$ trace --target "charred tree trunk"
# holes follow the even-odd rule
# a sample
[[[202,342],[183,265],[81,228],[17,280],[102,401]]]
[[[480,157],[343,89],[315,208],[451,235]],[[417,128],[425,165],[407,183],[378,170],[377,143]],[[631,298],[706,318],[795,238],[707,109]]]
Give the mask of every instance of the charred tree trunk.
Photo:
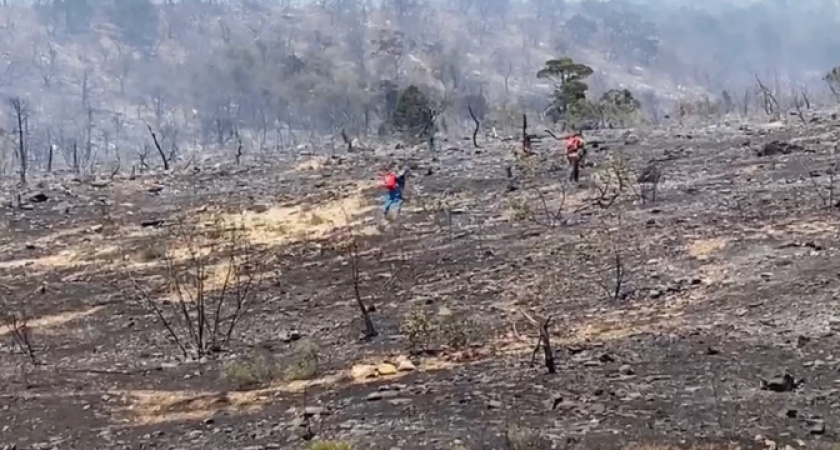
[[[353,152],[352,141],[346,133],[347,132],[343,129],[342,128],[341,135],[342,139],[347,147],[347,152]]]
[[[18,154],[20,161],[20,181],[21,185],[25,185],[27,182],[27,162],[26,132],[25,123],[27,120],[26,114],[27,116],[26,106],[22,100],[18,98],[13,98],[11,102],[13,108],[16,116],[18,140]]]
[[[477,136],[479,132],[480,127],[480,123],[475,114],[471,106],[472,105],[468,105],[468,109],[469,113],[475,124],[475,128],[472,135],[472,141],[475,148],[481,148],[477,143]]]
[[[48,151],[46,168],[47,174],[52,172],[54,156],[54,148],[51,137],[51,134],[48,130],[47,135],[47,141]]]
[[[169,170],[170,166],[169,160],[166,155],[162,148],[157,136],[150,125],[146,124],[148,130],[153,140],[153,142],[159,154],[163,164],[165,170]]]
[[[531,136],[527,132],[527,115],[523,113],[522,132],[522,145],[524,153],[531,154]]]

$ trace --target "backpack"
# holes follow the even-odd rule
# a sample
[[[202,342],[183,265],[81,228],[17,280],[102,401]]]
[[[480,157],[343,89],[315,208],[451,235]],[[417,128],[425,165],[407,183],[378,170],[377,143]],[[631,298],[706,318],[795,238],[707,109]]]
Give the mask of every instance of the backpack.
[[[382,182],[382,186],[388,190],[390,191],[394,190],[397,186],[397,179],[395,174],[391,173],[388,173],[384,178]]]

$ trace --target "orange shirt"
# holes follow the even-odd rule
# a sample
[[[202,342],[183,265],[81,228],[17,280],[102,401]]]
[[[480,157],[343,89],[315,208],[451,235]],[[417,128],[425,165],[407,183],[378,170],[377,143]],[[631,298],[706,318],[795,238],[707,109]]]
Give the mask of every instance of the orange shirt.
[[[571,136],[566,138],[565,143],[566,153],[577,153],[580,149],[582,145],[582,142],[580,138],[576,136]]]

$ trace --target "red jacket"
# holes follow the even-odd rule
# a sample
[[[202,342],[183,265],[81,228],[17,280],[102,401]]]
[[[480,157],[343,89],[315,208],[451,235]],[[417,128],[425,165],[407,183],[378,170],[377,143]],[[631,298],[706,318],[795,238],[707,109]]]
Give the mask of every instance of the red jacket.
[[[393,191],[397,186],[397,178],[395,173],[391,172],[383,176],[380,182],[380,186],[381,186],[389,191]]]
[[[575,136],[568,136],[565,141],[565,148],[567,154],[576,153],[581,149],[582,145],[582,141],[579,137]]]

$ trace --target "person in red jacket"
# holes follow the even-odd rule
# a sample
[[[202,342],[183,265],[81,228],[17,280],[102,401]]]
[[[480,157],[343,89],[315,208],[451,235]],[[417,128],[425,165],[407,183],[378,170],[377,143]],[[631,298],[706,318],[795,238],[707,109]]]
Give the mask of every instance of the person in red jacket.
[[[583,158],[583,148],[585,143],[582,138],[581,134],[577,132],[574,132],[565,138],[565,148],[567,160],[572,168],[571,176],[570,178],[575,182],[579,181],[580,168]]]
[[[403,169],[396,173],[385,168],[380,171],[380,186],[387,190],[388,194],[383,197],[383,209],[385,214],[388,214],[392,206],[396,206],[399,214],[403,201],[403,197],[402,192],[405,186],[406,178],[408,171],[407,169]]]

